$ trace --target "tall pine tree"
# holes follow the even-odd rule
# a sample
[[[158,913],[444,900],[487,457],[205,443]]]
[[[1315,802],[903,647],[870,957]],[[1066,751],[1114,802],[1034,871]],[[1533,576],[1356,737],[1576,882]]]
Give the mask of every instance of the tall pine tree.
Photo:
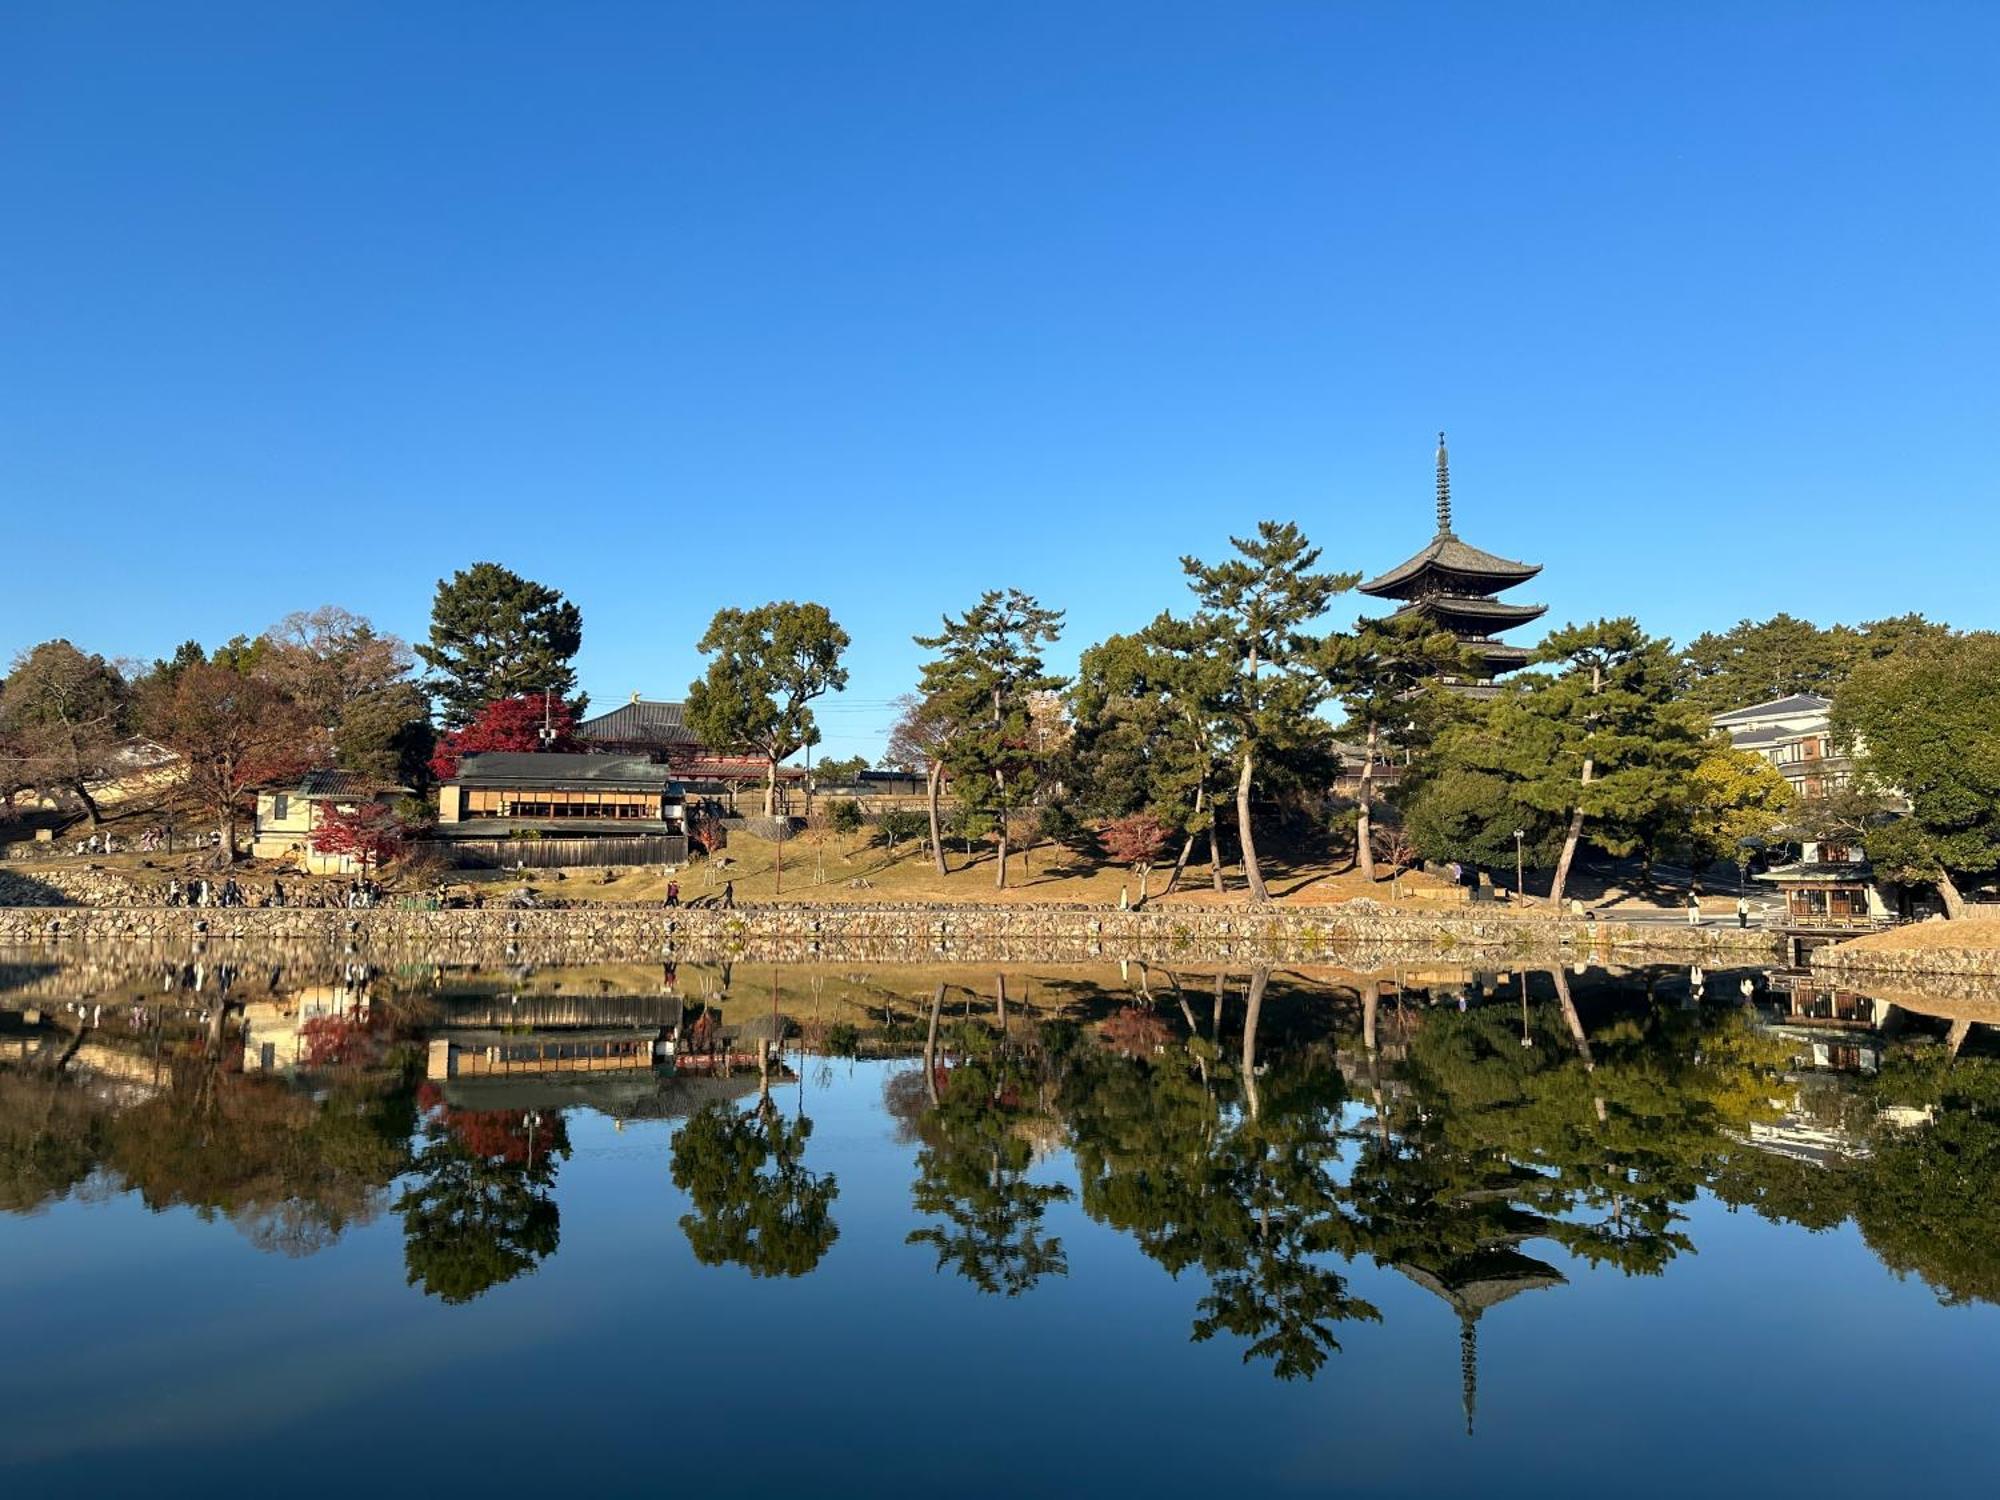
[[[1236,771],[1236,820],[1250,902],[1269,901],[1254,838],[1252,802],[1262,760],[1322,731],[1314,711],[1326,698],[1327,682],[1312,666],[1321,645],[1306,629],[1324,614],[1334,596],[1352,587],[1359,575],[1317,572],[1320,555],[1294,523],[1259,522],[1255,538],[1231,538],[1237,555],[1212,565],[1188,555],[1181,562],[1198,602],[1196,623],[1231,669],[1230,687],[1219,708],[1230,729]]]
[[[996,888],[1005,888],[1013,811],[1025,803],[1045,758],[1045,747],[1038,745],[1032,715],[1033,698],[1063,687],[1063,679],[1046,672],[1041,651],[1060,636],[1063,612],[1042,607],[1031,595],[1011,589],[988,591],[974,607],[956,619],[945,617],[938,635],[915,638],[918,645],[937,654],[923,666],[919,692],[927,713],[952,727],[941,751],[962,808],[993,828],[997,838]]]
[[[491,701],[532,694],[568,697],[575,689],[576,675],[571,663],[582,642],[581,612],[557,590],[527,579],[498,564],[483,561],[437,584],[428,643],[414,648],[431,672],[431,687],[447,729],[463,728]],[[573,704],[581,712],[582,699]]]

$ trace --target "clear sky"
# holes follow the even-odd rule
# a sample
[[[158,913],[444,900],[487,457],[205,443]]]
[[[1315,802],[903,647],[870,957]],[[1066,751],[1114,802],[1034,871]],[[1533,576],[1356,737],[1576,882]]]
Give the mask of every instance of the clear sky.
[[[920,654],[908,638],[993,586],[1019,586],[1070,612],[1061,656],[1186,599],[1177,562],[1269,517],[1297,520],[1340,567],[1381,570],[1428,539],[1435,430],[1450,430],[1460,534],[1547,570],[1524,590],[1558,620],[1628,612],[1676,639],[1783,608],[1824,622],[1919,610],[1964,626],[2000,626],[1995,510],[2000,4],[1772,4],[907,2],[42,4],[3,0],[0,43],[0,653],[58,634],[117,657],[256,631],[291,609],[336,601],[419,638],[440,575],[491,558],[563,589],[584,611],[583,683],[598,703],[680,693],[701,664],[691,644],[721,604],[820,598],[854,635],[851,691],[823,714],[828,752],[871,751]]]

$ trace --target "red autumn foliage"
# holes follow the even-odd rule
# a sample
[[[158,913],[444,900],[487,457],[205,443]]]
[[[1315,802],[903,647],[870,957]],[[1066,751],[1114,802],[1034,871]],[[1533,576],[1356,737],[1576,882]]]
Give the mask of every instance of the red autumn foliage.
[[[525,695],[488,702],[471,724],[440,738],[429,766],[433,774],[440,781],[456,777],[462,756],[483,752],[533,752],[545,749],[571,753],[579,748],[575,735],[575,706],[561,697],[548,700],[546,722],[554,732],[554,741],[545,747],[541,735],[545,722],[545,701],[540,695]]]
[[[1170,1028],[1154,1011],[1132,1005],[1118,1011],[1099,1024],[1098,1031],[1099,1037],[1107,1048],[1122,1055],[1135,1058],[1153,1056],[1165,1047],[1171,1036]]]
[[[531,1150],[535,1162],[543,1161],[551,1152],[568,1151],[566,1125],[560,1113],[537,1114],[535,1124],[530,1127],[530,1111],[521,1109],[468,1110],[451,1107],[434,1084],[427,1082],[418,1090],[418,1108],[446,1128],[467,1152],[490,1162],[529,1165]]]
[[[367,1023],[356,1017],[343,1015],[321,1015],[309,1019],[299,1027],[302,1065],[310,1069],[338,1067],[363,1063],[374,1056],[373,1039]]]
[[[1159,819],[1147,813],[1138,813],[1114,820],[1103,830],[1102,839],[1105,848],[1115,861],[1132,866],[1135,870],[1153,864],[1164,850],[1171,836],[1171,830]]]
[[[408,831],[393,807],[376,801],[352,805],[322,804],[310,840],[314,852],[329,856],[348,855],[365,871],[378,868],[401,853]]]

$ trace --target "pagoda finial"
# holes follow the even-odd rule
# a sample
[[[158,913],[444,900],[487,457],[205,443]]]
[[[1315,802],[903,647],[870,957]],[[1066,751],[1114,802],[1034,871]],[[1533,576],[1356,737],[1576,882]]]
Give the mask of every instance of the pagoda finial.
[[[1462,1402],[1467,1437],[1473,1436],[1477,1399],[1477,1351],[1476,1318],[1471,1312],[1462,1309],[1460,1315],[1461,1327]]]
[[[1436,508],[1439,534],[1448,534],[1451,530],[1451,506],[1448,455],[1444,433],[1441,429],[1436,454]]]

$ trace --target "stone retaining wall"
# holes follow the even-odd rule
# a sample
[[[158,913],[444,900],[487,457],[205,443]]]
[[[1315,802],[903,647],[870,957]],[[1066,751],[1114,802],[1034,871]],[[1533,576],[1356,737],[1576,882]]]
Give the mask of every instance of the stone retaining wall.
[[[1258,958],[1296,962],[1332,956],[1352,958],[1356,949],[1421,950],[1424,955],[1473,958],[1588,953],[1631,961],[1772,962],[1778,949],[1775,934],[1720,925],[1592,923],[1567,918],[1397,913],[1357,903],[1330,908],[1174,906],[1134,912],[1079,906],[813,906],[761,905],[733,911],[620,907],[427,911],[252,908],[195,911],[166,907],[0,909],[0,946],[183,942],[196,937],[264,943],[352,946],[388,958],[473,962],[505,955],[548,964],[716,958],[913,961],[1184,955],[1189,958]]]
[[[1989,947],[1932,947],[1901,949],[1868,948],[1852,949],[1844,944],[1816,949],[1808,960],[1814,976],[1830,984],[1866,990],[1870,982],[1919,981],[1949,978],[1983,982],[1988,988],[2000,983],[2000,951]]]

